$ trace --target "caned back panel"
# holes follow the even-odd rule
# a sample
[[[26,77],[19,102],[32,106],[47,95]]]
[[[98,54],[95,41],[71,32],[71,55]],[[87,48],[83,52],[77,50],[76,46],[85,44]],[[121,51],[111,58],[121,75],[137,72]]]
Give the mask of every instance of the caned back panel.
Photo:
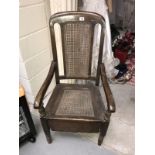
[[[101,62],[103,43],[103,38],[104,38],[103,34],[104,22],[104,18],[101,16],[97,14],[89,12],[64,12],[53,15],[50,19],[50,23],[49,21],[50,26],[51,36],[53,55],[54,60],[57,62],[57,55],[55,39],[54,26],[54,24],[58,23],[59,24],[61,28],[62,46],[63,59],[64,69],[64,78],[82,78],[89,79],[91,76],[91,66],[93,43],[94,29],[96,24],[100,24],[101,26],[101,37],[100,42],[98,62]],[[59,78],[59,74],[57,70],[56,76]]]
[[[68,77],[88,77],[90,73],[89,70],[91,58],[91,52],[92,48],[91,46],[93,43],[91,37],[92,36],[94,32],[93,27],[90,23],[80,22],[74,22],[70,23],[70,22],[66,24],[63,24],[62,29],[62,42],[63,46],[64,62],[65,76]]]

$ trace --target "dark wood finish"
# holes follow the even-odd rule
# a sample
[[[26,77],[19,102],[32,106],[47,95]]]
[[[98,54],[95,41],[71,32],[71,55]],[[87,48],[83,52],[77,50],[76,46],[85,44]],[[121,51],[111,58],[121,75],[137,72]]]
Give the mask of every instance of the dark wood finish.
[[[115,106],[111,91],[106,78],[105,70],[103,65],[101,65],[102,61],[102,55],[104,36],[104,31],[105,25],[104,18],[100,15],[95,13],[87,12],[62,12],[51,16],[49,23],[51,35],[51,39],[53,55],[53,61],[50,69],[46,79],[41,88],[36,98],[34,107],[39,109],[42,124],[48,143],[52,141],[50,133],[50,129],[55,131],[76,132],[99,132],[98,145],[101,145],[109,124],[111,113],[115,111]],[[79,69],[74,75],[67,73],[66,57],[65,53],[66,47],[63,43],[66,38],[68,34],[62,35],[62,50],[64,65],[64,76],[60,76],[58,68],[57,52],[55,40],[54,25],[56,22],[60,25],[62,33],[66,33],[64,29],[70,30],[63,25],[70,23],[69,24],[75,23],[71,27],[71,35],[73,32],[74,38],[69,44],[75,46],[76,40],[78,45],[83,42],[79,41],[78,39],[85,36],[72,31],[76,31],[83,32],[79,25],[84,23],[86,25],[83,27],[85,29],[85,33],[87,32],[86,27],[92,32],[86,36],[91,38],[87,38],[87,43],[90,45],[82,45],[82,47],[73,48],[75,54],[79,54],[84,55],[79,52],[79,50],[85,51],[82,49],[86,48],[87,56],[89,56],[89,59],[87,59],[88,65],[88,71],[86,66],[85,70],[81,69],[87,73],[81,74]],[[93,43],[94,28],[96,24],[101,24],[101,31],[99,51],[97,71],[96,76],[91,76],[92,51]],[[45,109],[43,106],[43,97],[50,83],[54,73],[56,78],[56,85],[50,98]],[[78,79],[91,80],[97,83],[95,84],[87,84],[83,85],[73,84],[63,84],[59,81],[63,79]],[[100,76],[101,76],[104,90],[105,90],[108,106],[108,110],[105,109],[103,101],[98,87],[99,83]],[[68,56],[73,53],[70,49],[66,56]],[[71,59],[77,58],[79,59],[75,61],[80,61],[79,57],[74,57],[72,54]],[[74,68],[80,69],[79,65]],[[79,75],[77,74],[79,71]]]
[[[58,119],[53,120],[55,119],[51,119],[49,122],[50,128],[54,131],[58,131],[73,132],[88,132],[90,133],[99,132],[99,130],[101,122],[97,121],[91,122],[86,121],[88,122],[82,120],[78,121],[80,120],[76,121],[78,120],[65,120],[61,119],[63,120],[60,119],[56,120]]]
[[[50,128],[48,124],[48,119],[42,118],[40,118],[43,129],[48,143],[50,144],[52,142],[52,138],[50,132]]]
[[[56,84],[59,84],[60,83],[59,76],[59,71],[58,64],[57,55],[56,51],[57,53],[56,46],[55,37],[54,26],[51,30],[50,28],[51,40],[52,48],[53,56],[53,60],[55,63],[55,76]],[[49,20],[49,24],[50,26],[50,22]]]
[[[46,112],[44,107],[43,106],[43,102],[41,107],[39,107],[40,118],[41,117],[42,117],[46,116]]]
[[[64,44],[62,44],[62,52],[63,58],[64,72],[64,77],[66,77],[66,66],[65,59],[65,55],[63,51],[64,51]],[[64,29],[61,28],[61,34],[62,42],[64,42]],[[59,78],[60,80],[60,75]],[[62,23],[61,25],[63,25]]]
[[[97,78],[96,83],[97,87],[99,84],[100,70],[100,65],[102,62],[102,57],[103,53],[102,55],[103,51],[102,53],[103,49],[103,45],[104,35],[104,27],[102,27],[101,30],[100,42],[99,51],[98,65],[97,70]]]
[[[102,63],[100,68],[101,70],[101,76],[102,82],[106,97],[107,101],[108,111],[111,112],[115,112],[115,108],[116,110],[115,106],[115,102],[110,88],[108,83],[106,75],[105,68],[104,64]]]
[[[107,122],[103,124],[103,122],[100,127],[100,131],[98,141],[98,145],[101,145],[103,141],[103,139],[106,134],[109,124],[109,122]]]
[[[53,77],[56,65],[57,64],[53,61],[52,61],[48,74],[46,78],[39,91],[36,97],[34,104],[34,108],[38,109],[44,105],[42,105],[43,103],[43,98],[51,81]]]
[[[96,81],[96,77],[71,77],[59,76],[59,78],[60,80],[65,79],[80,79],[83,80],[81,79],[85,80],[89,80]]]

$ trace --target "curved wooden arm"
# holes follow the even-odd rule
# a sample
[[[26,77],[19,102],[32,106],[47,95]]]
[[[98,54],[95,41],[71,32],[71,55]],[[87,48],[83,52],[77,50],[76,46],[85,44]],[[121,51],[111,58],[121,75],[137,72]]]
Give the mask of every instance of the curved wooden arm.
[[[52,79],[54,74],[55,68],[56,63],[53,61],[52,61],[48,74],[46,78],[39,91],[35,99],[34,106],[35,109],[39,109],[42,105],[44,103],[42,102],[45,94],[50,83]]]
[[[105,69],[105,67],[103,63],[101,65],[101,76],[102,82],[106,97],[108,110],[110,112],[115,112],[116,107],[115,106],[115,101],[114,101],[112,93],[108,83],[106,74]]]

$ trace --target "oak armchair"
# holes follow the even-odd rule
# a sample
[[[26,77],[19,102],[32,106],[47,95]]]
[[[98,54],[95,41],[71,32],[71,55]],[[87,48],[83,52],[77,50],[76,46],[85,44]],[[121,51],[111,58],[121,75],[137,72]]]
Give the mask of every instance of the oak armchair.
[[[108,84],[105,70],[104,63],[102,63],[102,50],[103,46],[104,34],[105,22],[103,17],[95,13],[89,12],[62,12],[51,16],[49,23],[51,35],[51,40],[53,55],[53,60],[50,67],[49,72],[36,97],[34,104],[34,108],[39,109],[41,123],[48,143],[52,143],[52,138],[50,133],[50,129],[54,131],[77,132],[99,132],[98,145],[102,145],[101,144],[108,128],[110,120],[111,113],[115,112],[115,105],[112,93]],[[92,75],[91,67],[93,58],[92,59],[94,36],[94,30],[97,23],[101,26],[99,46],[98,57],[97,71],[95,76]],[[62,50],[64,71],[64,75],[60,75],[59,69],[57,49],[55,35],[55,31],[54,26],[57,22],[61,28],[62,46]],[[56,85],[46,107],[44,107],[43,103],[43,99],[49,85],[55,73]],[[94,81],[94,83],[84,84],[67,84],[60,81],[64,79],[81,79],[85,80]],[[107,101],[107,108],[105,108],[99,89],[99,82],[101,76],[101,78]]]

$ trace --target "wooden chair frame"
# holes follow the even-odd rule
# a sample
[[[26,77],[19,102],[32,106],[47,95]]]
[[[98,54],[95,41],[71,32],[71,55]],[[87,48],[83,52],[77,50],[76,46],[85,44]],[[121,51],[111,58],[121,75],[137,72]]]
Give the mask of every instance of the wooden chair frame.
[[[115,112],[115,105],[112,93],[109,86],[107,79],[105,70],[104,63],[102,63],[102,56],[103,46],[104,34],[105,22],[104,18],[100,15],[95,13],[89,12],[74,12],[70,11],[72,12],[66,12],[58,13],[52,16],[51,17],[49,21],[50,30],[51,36],[51,40],[53,55],[53,60],[50,67],[49,72],[36,97],[34,104],[34,108],[35,108],[39,109],[40,117],[42,126],[46,136],[48,143],[52,143],[52,139],[50,133],[50,129],[57,131],[80,132],[99,132],[100,134],[99,133],[98,145],[101,145],[102,142],[107,130],[109,124],[111,113]],[[91,52],[90,57],[89,61],[90,61],[88,77],[78,76],[66,76],[65,66],[64,64],[64,76],[60,76],[58,68],[57,51],[55,39],[54,26],[55,23],[59,23],[60,25],[68,22],[69,21],[70,21],[76,22],[80,20],[80,22],[91,22],[94,27],[96,23],[101,25],[101,34],[100,39],[99,54],[97,70],[97,72],[96,76],[91,76],[91,69],[92,53],[92,49]],[[103,113],[103,119],[91,119],[88,117],[83,117],[79,118],[75,117],[74,116],[69,118],[65,117],[59,118],[55,117],[51,117],[49,113],[48,114],[49,109],[48,108],[44,108],[43,103],[43,99],[48,87],[50,84],[54,74],[55,74],[56,82],[56,86],[59,86],[62,90],[60,80],[65,79],[79,79],[90,80],[95,81],[97,87],[99,84],[100,76],[101,78],[106,97],[107,103],[107,108]],[[56,91],[52,94],[51,98],[55,98],[57,94],[61,93],[57,91]],[[91,40],[93,40],[93,36],[91,36]],[[75,87],[79,87],[77,86],[75,85]],[[65,64],[65,60],[64,63]]]

